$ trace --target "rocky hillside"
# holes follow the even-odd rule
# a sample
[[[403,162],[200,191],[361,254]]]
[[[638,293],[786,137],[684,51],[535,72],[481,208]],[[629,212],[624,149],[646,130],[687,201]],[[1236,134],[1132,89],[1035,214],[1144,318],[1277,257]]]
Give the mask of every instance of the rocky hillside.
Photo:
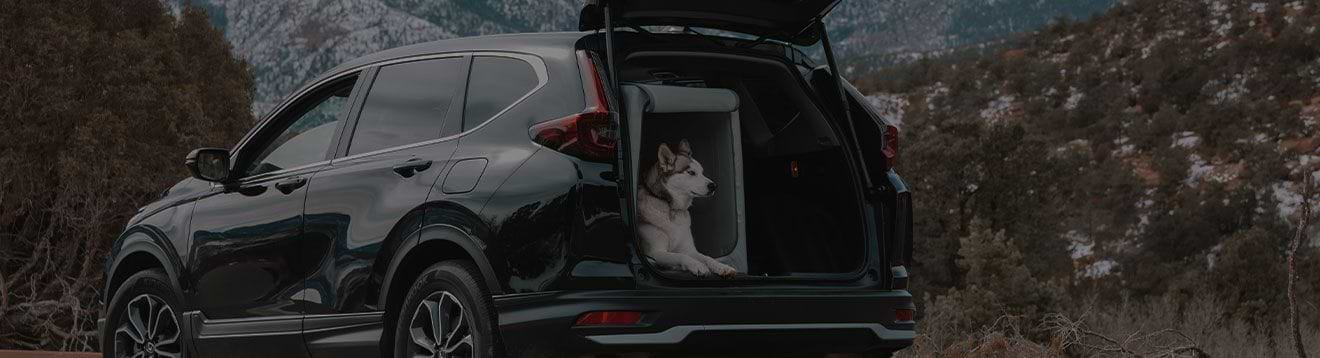
[[[383,49],[444,38],[513,32],[574,30],[582,0],[316,0],[298,1],[190,0],[211,12],[212,22],[223,30],[238,54],[252,65],[258,86],[255,107],[260,112],[317,74],[347,60]],[[1107,7],[1116,0],[1081,0],[1041,2],[1034,0],[894,0],[844,0],[829,19],[841,52],[868,68],[878,59],[909,58],[931,51],[1003,37],[1009,34],[1039,27],[1059,16],[1083,17]],[[164,0],[176,6],[188,0]]]
[[[1138,307],[1169,325],[1143,328],[1186,327],[1194,340],[1217,347],[1212,356],[1276,356],[1284,313],[1284,256],[1298,219],[1305,177],[1320,178],[1320,9],[1314,1],[1219,0],[1132,0],[1090,21],[1058,24],[982,51],[963,51],[873,73],[860,81],[875,105],[903,127],[901,171],[917,192],[918,290],[930,296],[928,311],[945,314],[946,333],[977,331],[1002,315],[1044,319],[1043,311],[1110,321],[1118,338],[1132,333],[1131,319],[1107,314]],[[1312,326],[1320,319],[1311,293],[1320,285],[1320,259],[1314,226],[1298,261],[1303,315]],[[1004,258],[1023,257],[1020,271]],[[1196,323],[1195,319],[1222,320],[1215,323]],[[1027,321],[1024,328],[1050,322]]]
[[[1315,176],[1320,157],[1320,10],[1314,2],[1230,0],[1133,0],[1089,22],[1059,24],[1001,46],[991,56],[954,55],[878,72],[862,80],[874,103],[903,127],[903,172],[920,194],[917,238],[923,283],[933,293],[971,284],[961,270],[960,239],[981,229],[1002,233],[1029,258],[1025,265],[1038,277],[1062,281],[1075,295],[1093,292],[1105,298],[1208,294],[1223,300],[1239,314],[1263,314],[1280,303],[1282,255],[1303,199],[1302,178]]]

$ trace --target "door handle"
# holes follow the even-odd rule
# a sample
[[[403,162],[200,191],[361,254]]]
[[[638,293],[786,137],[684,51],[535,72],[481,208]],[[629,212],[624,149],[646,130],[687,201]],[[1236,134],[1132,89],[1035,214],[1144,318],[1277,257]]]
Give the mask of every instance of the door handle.
[[[424,171],[430,168],[432,164],[432,160],[425,160],[414,158],[394,166],[392,171],[404,178],[410,178],[418,172]]]
[[[285,194],[289,194],[305,185],[308,180],[302,177],[296,177],[276,182],[275,186],[281,193]]]

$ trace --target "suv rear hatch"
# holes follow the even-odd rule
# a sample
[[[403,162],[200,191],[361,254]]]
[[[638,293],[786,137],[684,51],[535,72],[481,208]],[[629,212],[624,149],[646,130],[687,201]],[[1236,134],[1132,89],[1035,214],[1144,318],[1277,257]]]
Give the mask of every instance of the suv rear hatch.
[[[644,253],[643,235],[636,235],[638,284],[665,286],[741,286],[777,283],[792,285],[866,286],[881,285],[897,288],[899,270],[886,269],[906,254],[885,252],[906,245],[885,237],[895,231],[893,194],[902,185],[886,174],[885,158],[871,158],[876,168],[867,168],[865,154],[881,152],[882,142],[861,143],[851,117],[860,103],[855,93],[848,93],[849,104],[839,100],[845,86],[835,77],[834,86],[823,88],[807,81],[809,69],[784,57],[749,49],[770,39],[804,46],[823,41],[828,59],[834,60],[820,22],[837,0],[755,1],[735,5],[726,1],[666,1],[644,0],[591,2],[583,10],[582,28],[606,30],[596,66],[613,103],[619,104],[618,133],[622,146],[620,166],[623,206],[633,228],[641,227],[637,198],[647,189],[647,174],[663,154],[656,150],[663,144],[675,151],[683,138],[692,142],[692,158],[705,163],[706,170],[728,195],[699,200],[692,207],[692,236],[700,252],[739,269],[736,278],[692,275]],[[709,46],[713,39],[698,35],[657,35],[637,27],[655,25],[709,28],[755,34],[759,39],[732,46]],[[722,96],[712,88],[736,98],[733,113],[721,114],[728,105],[702,99]],[[862,135],[890,130],[881,122],[862,119]],[[632,27],[632,32],[615,34],[618,27]],[[692,40],[656,40],[667,36]]]

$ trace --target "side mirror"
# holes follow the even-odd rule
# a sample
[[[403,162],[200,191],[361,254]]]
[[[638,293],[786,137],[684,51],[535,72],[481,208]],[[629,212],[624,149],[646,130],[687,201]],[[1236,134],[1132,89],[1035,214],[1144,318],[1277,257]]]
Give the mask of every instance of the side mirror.
[[[230,173],[230,154],[228,150],[216,148],[203,148],[194,150],[188,154],[185,163],[193,177],[206,181],[217,182],[221,182],[229,179]]]

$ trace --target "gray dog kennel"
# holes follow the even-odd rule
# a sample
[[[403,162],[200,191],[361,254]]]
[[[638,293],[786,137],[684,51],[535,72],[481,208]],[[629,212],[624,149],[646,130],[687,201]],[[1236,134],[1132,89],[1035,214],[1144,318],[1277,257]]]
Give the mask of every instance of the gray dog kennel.
[[[741,273],[748,272],[742,169],[742,145],[740,141],[737,94],[730,90],[641,84],[627,84],[623,89],[628,111],[627,118],[630,131],[630,153],[636,164],[631,173],[633,183],[642,183],[641,174],[656,163],[658,149],[663,142],[675,148],[684,139],[692,146],[692,157],[704,167],[706,176],[717,184],[718,188],[713,196],[695,199],[690,209],[694,242],[698,251],[733,267]]]

